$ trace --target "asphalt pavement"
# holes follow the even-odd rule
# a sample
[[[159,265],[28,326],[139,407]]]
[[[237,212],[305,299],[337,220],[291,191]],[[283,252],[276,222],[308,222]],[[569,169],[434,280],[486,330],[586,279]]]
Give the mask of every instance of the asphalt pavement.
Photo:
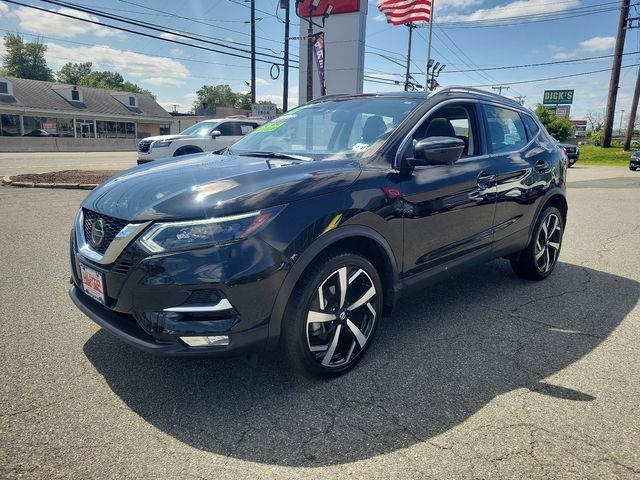
[[[133,349],[101,330],[74,307],[68,298],[68,232],[85,191],[0,188],[0,478],[77,479],[160,478],[164,479],[381,478],[415,479],[500,478],[636,478],[640,477],[640,175],[619,167],[574,167],[569,173],[569,219],[560,261],[554,274],[544,282],[527,282],[513,275],[506,260],[499,260],[451,278],[403,300],[393,313],[385,317],[367,357],[348,375],[329,381],[316,381],[290,376],[275,355],[261,357],[255,366],[242,359],[208,360],[159,359]]]

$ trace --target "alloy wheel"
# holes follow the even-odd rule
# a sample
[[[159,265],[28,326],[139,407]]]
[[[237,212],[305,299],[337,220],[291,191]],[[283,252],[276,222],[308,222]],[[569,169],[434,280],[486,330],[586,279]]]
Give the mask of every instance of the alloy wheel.
[[[543,273],[549,272],[556,263],[559,254],[562,238],[562,229],[560,220],[556,214],[552,213],[542,222],[536,242],[535,249],[535,262],[538,269]]]
[[[315,361],[324,367],[331,368],[343,367],[354,361],[365,348],[374,330],[377,314],[375,308],[378,293],[370,276],[365,270],[357,266],[344,266],[331,273],[320,285],[310,304],[306,321],[306,336],[308,349]]]

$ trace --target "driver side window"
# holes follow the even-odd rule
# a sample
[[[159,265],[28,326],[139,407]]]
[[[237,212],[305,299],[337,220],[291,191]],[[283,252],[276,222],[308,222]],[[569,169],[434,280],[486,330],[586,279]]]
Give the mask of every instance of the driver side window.
[[[429,115],[417,129],[413,136],[413,144],[423,139],[435,136],[454,137],[463,141],[465,145],[462,155],[462,158],[479,155],[479,145],[476,134],[476,126],[474,114],[471,106],[461,105],[450,105],[437,109],[433,114]]]

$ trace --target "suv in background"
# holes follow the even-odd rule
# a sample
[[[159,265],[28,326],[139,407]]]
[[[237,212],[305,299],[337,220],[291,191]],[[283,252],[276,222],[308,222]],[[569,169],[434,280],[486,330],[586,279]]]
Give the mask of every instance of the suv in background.
[[[554,139],[560,147],[564,148],[567,155],[568,161],[568,167],[571,167],[578,161],[580,153],[579,146],[576,144],[567,143],[563,143],[559,141]]]
[[[220,151],[239,140],[245,135],[249,133],[262,124],[263,120],[247,118],[233,118],[205,120],[195,124],[176,135],[164,135],[148,137],[140,141],[138,145],[138,165],[157,159],[205,152]]]
[[[94,189],[80,205],[70,243],[72,282],[70,296],[79,309],[112,334],[141,349],[166,356],[221,356],[279,346],[292,367],[323,377],[341,374],[359,362],[372,342],[383,314],[397,303],[400,296],[460,270],[497,258],[507,258],[517,276],[538,281],[551,275],[559,257],[568,210],[566,195],[567,157],[530,110],[509,99],[476,89],[448,88],[433,93],[401,92],[324,97],[292,110],[241,139],[221,155],[205,154],[158,161],[122,172]],[[464,302],[465,292],[453,292]]]

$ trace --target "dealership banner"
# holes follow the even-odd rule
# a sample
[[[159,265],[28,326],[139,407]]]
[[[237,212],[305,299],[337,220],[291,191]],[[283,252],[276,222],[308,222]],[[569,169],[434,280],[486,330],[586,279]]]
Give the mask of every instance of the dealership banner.
[[[325,51],[324,32],[319,32],[313,36],[313,49],[319,76],[321,92],[322,96],[326,95],[326,88],[324,71],[325,57]]]

